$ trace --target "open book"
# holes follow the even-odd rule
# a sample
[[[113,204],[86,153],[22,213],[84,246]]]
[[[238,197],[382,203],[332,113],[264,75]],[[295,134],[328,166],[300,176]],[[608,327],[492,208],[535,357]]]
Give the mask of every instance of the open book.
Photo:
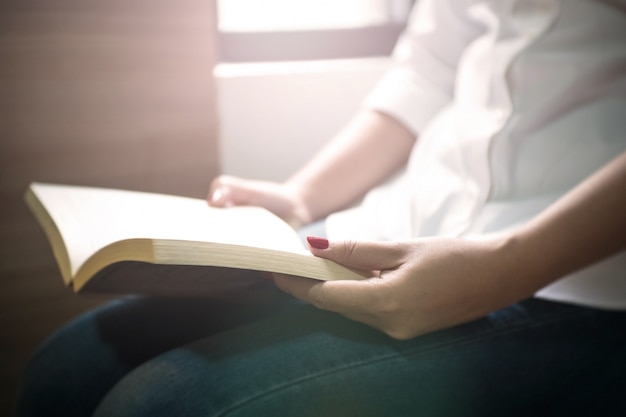
[[[258,207],[212,208],[204,200],[168,195],[99,188],[32,183],[25,194],[26,201],[48,238],[65,283],[77,292],[97,292],[187,295],[209,295],[253,285],[259,282],[259,274],[250,271],[270,271],[324,280],[345,279],[363,279],[362,275],[330,261],[315,257],[307,251],[296,232],[284,221],[266,210]]]

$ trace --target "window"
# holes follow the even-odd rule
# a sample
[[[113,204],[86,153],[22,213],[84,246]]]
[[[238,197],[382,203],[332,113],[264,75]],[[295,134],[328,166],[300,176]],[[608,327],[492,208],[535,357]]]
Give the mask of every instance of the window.
[[[218,0],[218,57],[221,62],[239,62],[343,58],[388,55],[404,27],[413,0]]]

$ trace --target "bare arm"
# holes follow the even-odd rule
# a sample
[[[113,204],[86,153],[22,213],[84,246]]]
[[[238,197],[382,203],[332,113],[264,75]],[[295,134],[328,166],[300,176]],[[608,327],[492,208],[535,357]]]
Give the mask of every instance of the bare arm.
[[[396,338],[404,339],[472,320],[533,295],[536,291],[567,274],[587,266],[626,248],[626,153],[623,153],[522,228],[504,236],[484,241],[436,238],[396,242],[331,242],[317,241],[311,251],[316,255],[359,269],[372,271],[372,278],[361,281],[334,281],[321,283],[297,277],[275,276],[275,282],[282,289],[321,308],[338,312],[355,320],[365,322]]]
[[[306,165],[287,182],[302,198],[309,210],[312,220],[321,218],[351,203],[405,164],[415,141],[413,134],[399,122],[389,116],[379,112],[366,110],[360,113]]]
[[[213,181],[208,199],[209,203],[216,206],[241,205],[257,205],[269,209],[296,227],[324,217],[331,213],[348,205],[402,166],[406,161],[415,141],[414,135],[398,121],[387,115],[371,110],[363,110],[308,163],[284,184],[222,176]]]
[[[626,248],[626,151],[585,181],[512,236],[510,240],[515,254],[511,261],[518,265],[525,265],[526,272],[534,277],[536,282],[528,284],[533,287],[540,288],[561,277],[593,263],[603,258]]]

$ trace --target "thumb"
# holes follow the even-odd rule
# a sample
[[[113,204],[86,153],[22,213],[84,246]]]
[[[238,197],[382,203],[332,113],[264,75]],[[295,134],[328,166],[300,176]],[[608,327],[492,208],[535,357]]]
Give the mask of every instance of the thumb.
[[[310,250],[315,256],[331,260],[342,265],[359,270],[368,270],[368,271],[393,269],[402,264],[404,257],[404,252],[398,244],[391,242],[374,242],[349,240],[333,242],[329,242],[327,239],[310,236],[308,236],[307,240]]]

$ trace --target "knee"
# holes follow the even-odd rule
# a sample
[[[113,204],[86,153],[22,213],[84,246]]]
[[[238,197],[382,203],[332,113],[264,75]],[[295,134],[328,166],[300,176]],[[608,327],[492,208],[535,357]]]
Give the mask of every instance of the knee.
[[[23,374],[15,406],[16,416],[61,415],[70,416],[79,415],[88,415],[97,403],[100,393],[107,390],[107,375],[113,367],[108,364],[95,348],[98,338],[88,317],[83,317],[66,325],[41,345],[31,358]],[[98,374],[99,367],[105,371]]]
[[[211,392],[215,391],[210,377],[205,378],[203,367],[197,364],[197,359],[192,352],[180,349],[171,352],[152,359],[129,373],[111,389],[97,407],[94,416],[120,417],[125,416],[139,417],[144,416],[156,417],[161,416],[199,416],[214,415],[213,410],[215,406],[211,400]]]

